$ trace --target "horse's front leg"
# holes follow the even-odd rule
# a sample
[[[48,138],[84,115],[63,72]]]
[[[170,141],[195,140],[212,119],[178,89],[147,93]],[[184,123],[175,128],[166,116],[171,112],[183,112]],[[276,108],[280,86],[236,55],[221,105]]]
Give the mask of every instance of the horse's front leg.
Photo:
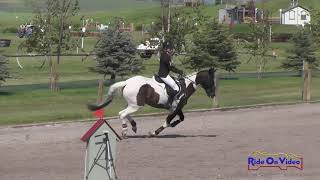
[[[153,136],[157,135],[161,132],[166,128],[171,125],[170,124],[170,123],[174,118],[177,114],[177,111],[174,111],[168,115],[164,124],[165,125],[163,125],[156,130],[156,131],[148,133],[151,135],[152,136]]]
[[[170,124],[171,127],[174,127],[183,121],[184,121],[184,115],[181,109],[176,113],[179,115],[179,119]]]

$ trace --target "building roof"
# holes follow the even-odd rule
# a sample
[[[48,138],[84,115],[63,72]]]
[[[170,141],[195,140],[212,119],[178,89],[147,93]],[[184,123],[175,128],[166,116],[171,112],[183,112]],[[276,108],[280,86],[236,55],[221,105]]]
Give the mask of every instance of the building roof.
[[[309,11],[310,10],[300,5],[296,5],[296,6],[291,7],[288,9],[282,11],[282,13],[285,13],[289,11],[298,7],[299,7],[305,10]]]
[[[120,140],[122,139],[117,133],[110,125],[105,119],[101,118],[100,119],[96,121],[94,125],[81,137],[81,140],[84,142],[88,142],[92,135],[105,123],[117,137],[119,141]]]

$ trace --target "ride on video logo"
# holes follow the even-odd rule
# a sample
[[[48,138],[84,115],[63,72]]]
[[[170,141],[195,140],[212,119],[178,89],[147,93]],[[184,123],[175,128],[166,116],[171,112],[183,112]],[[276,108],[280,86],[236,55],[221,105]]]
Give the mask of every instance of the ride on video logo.
[[[270,153],[258,151],[254,151],[251,155],[248,156],[248,170],[257,170],[263,167],[273,167],[278,168],[281,170],[286,170],[289,168],[296,168],[302,170],[303,170],[303,158],[300,156],[290,153]]]

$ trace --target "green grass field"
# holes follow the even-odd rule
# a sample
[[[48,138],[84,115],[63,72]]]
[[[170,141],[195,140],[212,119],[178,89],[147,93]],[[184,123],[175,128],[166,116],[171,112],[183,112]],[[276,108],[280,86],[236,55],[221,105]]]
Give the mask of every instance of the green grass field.
[[[7,82],[3,85],[14,85],[29,84],[48,83],[49,75],[49,66],[47,61],[42,70],[40,67],[46,58],[43,57],[24,57],[19,59],[20,62],[24,69],[20,69],[15,58],[10,58],[9,65],[10,70],[13,76],[13,78],[7,80]],[[59,82],[81,81],[86,80],[95,80],[100,78],[101,76],[89,70],[89,67],[93,67],[95,65],[95,61],[90,57],[84,60],[80,57],[62,57],[61,61],[58,67],[59,77]],[[273,45],[280,48],[276,50],[279,55],[278,59],[269,58],[268,62],[265,68],[265,72],[271,72],[284,71],[280,67],[282,60],[285,60],[286,53],[280,46],[282,45],[277,43]],[[238,73],[245,72],[256,72],[256,66],[253,60],[248,61],[250,57],[245,54],[239,54],[238,58],[241,62],[240,66],[234,71]],[[158,64],[159,62],[157,57],[154,57],[150,59],[144,59],[145,70],[143,70],[140,74],[148,76],[152,75],[158,71]],[[180,65],[179,57],[175,57],[175,64]],[[192,73],[192,70],[184,69],[186,73]]]
[[[86,103],[91,102],[95,102],[97,98],[97,88],[93,86],[91,87],[67,88],[61,89],[60,93],[51,93],[46,89],[18,88],[12,88],[8,92],[4,87],[0,93],[0,125],[28,123],[42,122],[78,119],[91,118],[92,114],[86,109]],[[292,78],[267,78],[260,80],[253,78],[246,78],[238,80],[224,80],[220,81],[219,98],[221,107],[267,103],[298,101],[301,99],[302,78]],[[199,88],[195,95],[188,101],[187,109],[211,108],[213,104],[212,100],[205,95],[203,89]],[[125,107],[125,103],[120,96],[109,106],[105,108],[106,116],[114,116]],[[313,78],[313,100],[320,100],[320,78]],[[158,112],[162,110],[146,107],[137,113]]]
[[[138,0],[89,0],[91,1],[83,0],[79,0],[79,5],[82,12],[95,11],[118,11],[130,9],[142,9],[151,7],[156,6],[160,6],[160,3],[148,1]],[[0,9],[1,11],[14,12],[28,12],[32,11],[32,3],[30,3],[30,0],[1,0],[0,5],[1,5]],[[37,5],[41,5],[45,2],[42,0],[37,0],[35,1]]]
[[[78,57],[63,57],[58,70],[60,75],[59,82],[69,84],[69,86],[64,85],[59,93],[53,93],[48,90],[49,69],[47,64],[41,69],[39,69],[43,59],[39,58],[20,58],[20,61],[24,68],[20,69],[17,64],[15,59],[11,58],[9,65],[14,78],[7,81],[0,89],[0,124],[12,124],[55,121],[88,118],[92,117],[91,113],[87,111],[85,104],[88,102],[94,102],[97,98],[97,81],[102,76],[88,70],[88,68],[94,66],[95,62],[89,58],[83,61]],[[223,107],[241,105],[246,105],[275,102],[299,101],[301,97],[302,78],[267,78],[259,80],[255,78],[243,78],[239,80],[222,80],[220,84],[220,105]],[[279,55],[279,59],[270,59],[266,67],[266,71],[283,71],[280,67],[281,61],[286,57],[286,49],[290,47],[288,43],[275,43],[271,45],[276,49]],[[209,108],[212,107],[212,100],[208,99],[202,90],[199,90],[189,102],[187,109]],[[241,53],[239,57],[241,64],[235,72],[256,72],[256,67],[253,61],[248,62],[249,56]],[[158,64],[158,58],[154,57],[150,59],[146,59],[144,63],[146,67],[140,74],[150,77],[157,72]],[[116,115],[125,105],[122,99],[117,98],[113,104],[106,109],[108,116]],[[319,76],[313,79],[313,100],[320,100],[320,80]],[[140,113],[155,112],[159,112],[159,110],[148,107],[143,109]],[[88,39],[87,51],[91,50],[95,41],[94,39]],[[79,85],[73,85],[73,81],[81,81]],[[86,80],[91,80],[86,86]],[[176,60],[179,65],[179,57]],[[9,47],[8,52],[11,51]]]
[[[91,1],[84,0],[80,0],[79,3],[80,7],[80,11],[78,14],[78,16],[73,19],[74,23],[80,23],[80,17],[84,16],[87,18],[92,18],[96,21],[102,23],[106,23],[111,21],[114,16],[121,17],[125,18],[129,22],[139,23],[146,22],[150,23],[160,12],[159,3],[155,2],[146,1],[138,0],[89,0]],[[21,24],[29,23],[32,19],[32,5],[28,4],[26,0],[5,0],[0,2],[0,32],[7,28],[17,28]],[[43,1],[39,0],[40,4]],[[1,39],[1,33],[0,36]]]
[[[57,93],[50,92],[48,88],[49,74],[48,61],[42,69],[39,68],[44,60],[43,57],[20,58],[23,69],[19,68],[15,58],[10,58],[9,65],[13,78],[9,79],[0,88],[0,125],[55,121],[89,118],[93,116],[85,107],[86,103],[93,102],[97,99],[97,81],[102,76],[88,70],[96,63],[90,58],[82,61],[81,57],[63,57],[58,68],[61,90]],[[231,106],[293,101],[301,101],[301,95],[302,79],[297,77],[274,77],[259,80],[255,78],[241,78],[237,80],[220,80],[219,98],[220,106],[224,107]],[[129,0],[95,0],[91,1],[81,0],[81,15],[85,15],[103,23],[110,21],[115,16],[124,17],[127,21],[137,24],[149,24],[161,13],[157,3]],[[21,6],[23,0],[5,0],[0,3],[6,3],[6,7],[0,7],[0,38],[7,38],[12,40],[11,48],[0,48],[0,53],[9,54],[16,54],[18,45],[23,39],[17,38],[15,34],[1,32],[4,28],[15,27],[30,20],[31,15],[30,11]],[[272,43],[272,47],[279,54],[277,59],[269,58],[265,71],[284,71],[280,68],[281,62],[288,56],[287,51],[292,45],[288,43]],[[207,97],[201,88],[189,101],[187,109],[211,108],[213,104],[212,100]],[[253,61],[248,62],[249,56],[242,53],[237,56],[242,63],[235,72],[256,72],[256,66]],[[157,72],[158,64],[157,56],[143,61],[146,68],[140,74],[150,77]],[[111,116],[115,115],[124,108],[125,104],[121,98],[116,98],[112,105],[106,108],[106,115]],[[275,12],[280,8],[289,6],[287,0],[267,1],[264,6]],[[314,78],[312,84],[312,100],[320,100],[320,75]],[[210,16],[217,16],[218,11],[222,6],[210,6],[200,8],[203,13]],[[276,26],[272,27],[275,33],[288,32],[293,34],[297,28],[293,26]],[[85,52],[91,52],[96,42],[97,38],[85,38]],[[241,33],[247,33],[248,25],[238,25],[231,31]],[[300,3],[319,8],[316,0],[301,0]],[[132,34],[136,44],[143,39],[139,31]],[[158,112],[162,110],[147,107],[138,113]],[[180,56],[174,60],[180,67]],[[73,21],[78,22],[81,16],[77,16]],[[184,70],[189,74],[192,70]]]

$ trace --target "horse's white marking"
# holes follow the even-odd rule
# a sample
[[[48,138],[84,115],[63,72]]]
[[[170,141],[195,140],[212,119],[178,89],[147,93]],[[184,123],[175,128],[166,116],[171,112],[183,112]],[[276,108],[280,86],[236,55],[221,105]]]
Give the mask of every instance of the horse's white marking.
[[[128,105],[128,107],[122,111],[121,110],[121,115],[119,112],[120,118],[121,120],[122,118],[122,120],[128,116],[126,115],[129,115],[139,110],[139,107],[137,106]]]
[[[163,86],[159,85],[161,84],[155,81],[155,80],[151,78],[147,78],[142,76],[136,76],[131,78],[126,81],[126,87],[136,87],[134,88],[124,88],[123,95],[123,96],[127,101],[129,106],[130,104],[134,105],[137,105],[137,95],[140,89],[139,87],[144,86],[142,85],[148,84],[154,89],[157,94],[159,94],[159,99],[158,104],[166,105],[164,104],[166,104],[168,100],[168,96]]]
[[[127,126],[126,120],[124,119],[122,119],[122,125],[126,125]],[[125,129],[124,127],[123,129]]]
[[[192,74],[185,77],[188,77],[184,80],[186,80],[186,87],[188,87],[191,82],[195,90],[197,88],[197,84],[196,86],[195,81],[197,73],[192,73]]]
[[[118,82],[112,85],[109,90],[107,96],[111,97],[115,95],[114,94],[116,93],[116,90],[122,87],[126,86],[127,82],[126,84],[126,81],[120,81],[122,82]]]
[[[139,107],[137,106],[131,106],[127,105],[129,106],[125,109],[119,112],[120,119],[122,120],[122,125],[124,125],[126,126],[122,128],[122,136],[124,136],[125,137],[127,133],[128,129],[126,121],[125,117],[126,118],[129,120],[130,116],[128,116],[132,113],[137,112],[135,111],[139,110]]]
[[[166,120],[163,125],[164,128],[167,128],[168,126],[168,124]]]
[[[168,100],[168,95],[165,89],[165,85],[163,83],[159,83],[153,78],[148,78],[141,76],[135,76],[127,80],[119,82],[112,85],[109,90],[107,96],[107,98],[111,97],[112,98],[115,94],[117,89],[123,88],[123,90],[122,94],[125,99],[126,100],[128,105],[127,108],[119,112],[119,115],[123,125],[125,124],[126,126],[126,122],[125,118],[126,118],[131,114],[139,110],[140,106],[137,105],[137,96],[141,87],[146,84],[150,85],[155,91],[159,96],[159,100],[157,104],[166,105]],[[197,85],[196,87],[195,81],[197,73],[193,73],[193,74],[187,76],[186,80],[185,78],[186,83],[186,87],[188,87],[191,82],[193,86],[196,90]],[[123,128],[121,133],[125,136],[127,133],[127,129],[129,128]],[[165,122],[163,126],[165,128],[169,126],[165,120]],[[173,108],[169,111],[173,112],[174,108]],[[129,119],[127,120],[130,120],[130,116]]]
[[[148,78],[141,76],[135,76],[125,81],[126,87],[137,87],[135,88],[124,88],[123,95],[123,97],[127,100],[128,104],[137,105],[137,98],[136,98],[141,86],[148,84],[154,89],[157,94],[159,94],[159,99],[158,104],[160,104],[164,105],[167,103],[168,99],[168,95],[165,89],[165,85],[163,83],[159,83],[153,78]],[[188,87],[191,82],[196,90],[195,78],[196,80],[196,72],[192,74],[187,76],[186,81],[186,86]]]

